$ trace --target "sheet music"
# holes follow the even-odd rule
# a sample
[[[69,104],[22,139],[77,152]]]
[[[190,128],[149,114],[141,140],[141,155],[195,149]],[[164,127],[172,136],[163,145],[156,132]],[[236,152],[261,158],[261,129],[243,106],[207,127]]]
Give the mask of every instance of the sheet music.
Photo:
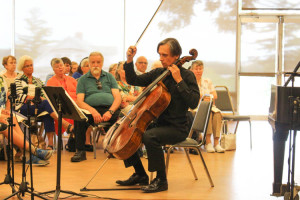
[[[18,122],[22,122],[28,119],[27,118],[27,117],[18,112],[13,111],[13,114],[16,118]]]
[[[75,109],[79,115],[81,119],[85,119],[87,121],[88,119],[83,112],[78,106],[75,102],[65,90],[65,89],[61,87],[57,87],[47,86],[49,88],[62,88],[62,91],[63,89],[65,95],[66,95],[68,99],[72,104]],[[58,117],[58,114],[55,108],[51,102],[49,96],[48,98],[47,93],[44,89],[45,88],[43,88],[46,99],[47,99],[53,110],[56,114]]]

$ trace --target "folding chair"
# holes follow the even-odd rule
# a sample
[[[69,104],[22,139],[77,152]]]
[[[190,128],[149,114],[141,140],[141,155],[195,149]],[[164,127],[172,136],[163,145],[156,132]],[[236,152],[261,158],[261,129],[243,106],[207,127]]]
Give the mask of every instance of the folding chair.
[[[177,147],[181,147],[183,148],[188,160],[195,179],[195,180],[199,180],[194,169],[193,165],[189,156],[189,149],[195,149],[199,153],[200,157],[201,160],[207,175],[210,182],[211,187],[215,187],[207,167],[204,159],[200,150],[201,146],[205,145],[207,128],[211,111],[212,103],[212,98],[209,94],[208,96],[210,97],[210,101],[203,101],[204,96],[202,98],[200,102],[201,102],[195,115],[195,116],[191,129],[187,138],[183,141],[173,145],[170,145],[167,153],[166,162],[166,174],[168,173],[169,163],[171,152],[173,148]],[[199,143],[195,140],[191,138],[191,137],[194,131],[196,131],[200,133],[203,133],[203,137],[202,141],[198,144]]]
[[[234,109],[231,97],[229,90],[226,86],[215,86],[218,98],[215,100],[215,104],[217,108],[219,108],[222,112],[223,120],[232,121],[237,121],[234,132],[235,135],[240,121],[247,121],[249,122],[250,130],[250,147],[252,150],[252,134],[251,123],[251,119],[249,115],[238,115],[234,110]],[[228,130],[227,126],[226,129]]]
[[[96,159],[96,145],[101,135],[102,133],[103,135],[102,129],[107,127],[111,126],[111,123],[109,122],[101,122],[103,123],[99,123],[94,126],[92,126],[92,139],[93,145],[94,159]]]

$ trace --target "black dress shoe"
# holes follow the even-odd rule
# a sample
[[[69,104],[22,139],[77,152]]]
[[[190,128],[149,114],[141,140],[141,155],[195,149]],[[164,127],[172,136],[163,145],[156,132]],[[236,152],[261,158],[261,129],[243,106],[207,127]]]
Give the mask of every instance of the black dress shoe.
[[[71,162],[80,162],[86,160],[86,152],[84,151],[77,151],[73,157],[71,158]]]
[[[138,185],[136,184],[141,185],[148,185],[149,183],[149,177],[147,175],[141,176],[135,173],[128,178],[130,179],[125,180],[121,181],[123,180],[117,180],[116,183],[123,186],[127,186]]]
[[[141,187],[141,190],[146,193],[153,193],[157,192],[164,191],[168,190],[168,184],[167,180],[161,180],[160,178],[156,178],[147,186],[145,186]]]
[[[0,122],[0,131],[3,131],[7,129],[7,125],[4,123]]]

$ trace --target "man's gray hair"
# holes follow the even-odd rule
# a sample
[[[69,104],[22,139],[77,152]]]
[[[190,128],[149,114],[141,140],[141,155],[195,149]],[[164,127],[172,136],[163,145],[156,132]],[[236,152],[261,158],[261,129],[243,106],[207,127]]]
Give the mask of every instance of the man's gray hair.
[[[91,56],[99,56],[97,55],[101,56],[103,63],[104,61],[104,56],[99,52],[91,52],[89,56],[89,60]]]

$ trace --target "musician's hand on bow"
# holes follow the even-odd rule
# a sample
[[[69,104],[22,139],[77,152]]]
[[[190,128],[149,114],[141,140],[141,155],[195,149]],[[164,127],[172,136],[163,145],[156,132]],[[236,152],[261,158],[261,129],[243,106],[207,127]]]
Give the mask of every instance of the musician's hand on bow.
[[[171,73],[173,77],[173,78],[178,84],[181,80],[182,81],[181,73],[180,72],[179,68],[175,65],[173,64],[172,66],[168,67],[168,69]]]
[[[135,46],[130,46],[127,51],[126,56],[127,54],[127,63],[129,63],[133,62],[133,57],[136,55],[137,49]]]

